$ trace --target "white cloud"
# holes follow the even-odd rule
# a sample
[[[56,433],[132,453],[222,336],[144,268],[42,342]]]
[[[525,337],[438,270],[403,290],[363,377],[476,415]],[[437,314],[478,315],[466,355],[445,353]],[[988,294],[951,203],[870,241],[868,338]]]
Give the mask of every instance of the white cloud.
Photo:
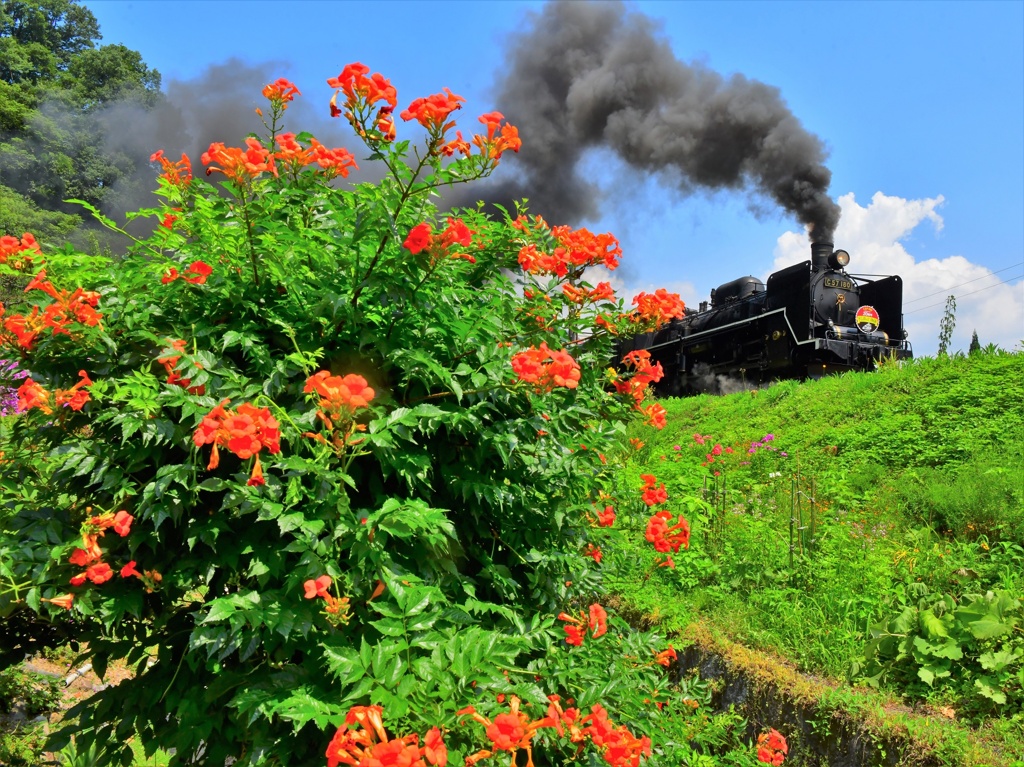
[[[1010,277],[1009,284],[999,284],[1008,278],[1007,273],[995,274],[987,267],[972,262],[960,255],[917,260],[901,242],[926,220],[940,231],[944,221],[937,211],[944,201],[942,196],[920,200],[909,200],[876,192],[866,207],[857,203],[852,192],[839,198],[842,216],[835,238],[837,245],[851,253],[850,272],[854,274],[899,274],[904,284],[904,323],[917,356],[934,356],[938,347],[939,324],[948,294],[956,296],[956,325],[949,351],[967,351],[975,329],[983,346],[993,342],[1005,349],[1016,349],[1024,337],[1024,281]],[[773,271],[810,258],[806,232],[787,232],[777,239]],[[1020,274],[1017,268],[1008,275]]]

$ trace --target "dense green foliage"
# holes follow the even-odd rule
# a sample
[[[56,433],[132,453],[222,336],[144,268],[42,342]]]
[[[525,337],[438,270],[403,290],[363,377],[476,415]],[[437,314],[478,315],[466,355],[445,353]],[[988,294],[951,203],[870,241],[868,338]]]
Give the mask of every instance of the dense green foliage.
[[[53,710],[61,697],[61,681],[16,667],[0,670],[0,713],[9,714],[16,705],[23,710],[24,715],[30,718],[47,711]]]
[[[810,668],[896,691],[1023,742],[1024,356],[989,349],[803,385],[790,381],[754,393],[670,402],[670,429],[626,432],[643,396],[606,368],[610,342],[595,319],[637,322],[611,296],[585,283],[581,262],[562,272],[525,266],[523,250],[596,246],[589,232],[557,233],[533,219],[465,211],[446,221],[431,205],[437,187],[485,176],[495,167],[494,137],[464,151],[441,140],[455,126],[430,123],[424,147],[391,140],[392,115],[349,95],[350,120],[386,176],[381,183],[341,189],[342,153],[315,168],[313,137],[281,133],[287,98],[271,96],[266,137],[210,156],[229,179],[218,189],[163,159],[162,207],[138,212],[157,232],[136,241],[109,219],[105,225],[130,245],[128,260],[110,259],[80,235],[75,196],[95,214],[142,160],[104,150],[96,116],[112,102],[157,103],[160,77],[124,46],[102,46],[93,14],[71,1],[2,2],[0,6],[0,235],[34,231],[47,246],[34,262],[2,267],[5,351],[32,373],[20,415],[0,420],[0,616],[20,626],[0,638],[7,659],[25,655],[22,630],[43,643],[76,638],[98,672],[126,663],[133,677],[74,708],[55,743],[86,762],[204,759],[213,763],[321,765],[327,740],[353,706],[381,705],[392,737],[441,728],[454,763],[488,744],[464,706],[494,719],[519,697],[526,720],[541,721],[551,694],[584,712],[602,704],[619,725],[653,740],[647,764],[756,765],[748,723],[735,712],[709,713],[710,687],[697,678],[666,679],[668,632],[699,616],[756,645],[774,648]],[[669,487],[668,507],[695,524],[690,551],[654,552],[640,474],[654,474]],[[589,607],[605,599],[608,584],[655,622],[656,631],[638,631],[612,613],[601,636]],[[577,743],[540,728],[534,741],[538,766],[578,758]],[[29,764],[40,758],[41,734],[0,735],[0,761]],[[10,695],[42,712],[54,704],[53,686],[23,685]],[[31,325],[56,305],[81,312],[31,335]],[[540,383],[516,352],[561,372]],[[614,528],[596,527],[594,516],[608,502],[619,512]],[[0,692],[26,680],[12,669],[0,677]],[[588,763],[617,763],[588,743]],[[576,615],[586,642],[566,645]],[[625,458],[627,435],[648,443]],[[69,240],[95,255],[54,245]]]
[[[6,767],[29,767],[41,763],[46,732],[35,719],[56,709],[63,698],[63,685],[61,680],[33,672],[21,667],[11,667],[0,670],[0,763]]]

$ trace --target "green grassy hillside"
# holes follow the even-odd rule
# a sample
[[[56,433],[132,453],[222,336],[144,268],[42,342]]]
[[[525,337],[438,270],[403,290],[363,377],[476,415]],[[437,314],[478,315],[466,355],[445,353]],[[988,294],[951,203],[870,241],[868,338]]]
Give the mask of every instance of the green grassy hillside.
[[[673,555],[674,570],[639,536],[626,536],[607,557],[617,573],[633,572],[616,585],[626,604],[671,631],[698,622],[748,647],[770,651],[804,670],[880,689],[916,706],[995,737],[1003,753],[1024,753],[1024,373],[1024,354],[1001,353],[923,360],[869,374],[850,374],[807,383],[785,382],[758,391],[666,401],[668,428],[631,435],[645,442],[620,471],[620,498],[637,499],[644,474],[653,474],[668,487],[668,509],[688,516],[693,528],[690,548]],[[632,525],[640,530],[649,512],[636,502]]]
[[[899,514],[902,523],[930,525],[937,533],[963,540],[991,539],[1024,545],[1024,526],[1019,515],[1024,504],[1024,353],[920,360],[904,367],[889,367],[874,373],[837,376],[803,384],[791,380],[765,389],[722,397],[705,396],[666,402],[670,427],[648,442],[645,458],[649,468],[656,468],[661,455],[672,457],[672,446],[691,442],[693,433],[709,434],[722,445],[746,445],[772,433],[775,446],[791,454],[776,467],[819,479],[823,498],[847,507],[869,504],[876,510]]]

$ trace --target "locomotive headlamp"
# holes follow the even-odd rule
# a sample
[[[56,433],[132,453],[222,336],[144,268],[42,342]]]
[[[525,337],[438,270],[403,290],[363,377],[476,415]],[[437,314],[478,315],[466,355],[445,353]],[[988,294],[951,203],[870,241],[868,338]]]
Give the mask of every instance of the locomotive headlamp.
[[[830,267],[834,269],[839,268],[844,268],[850,263],[850,257],[848,252],[844,250],[836,250],[829,256],[828,261]]]

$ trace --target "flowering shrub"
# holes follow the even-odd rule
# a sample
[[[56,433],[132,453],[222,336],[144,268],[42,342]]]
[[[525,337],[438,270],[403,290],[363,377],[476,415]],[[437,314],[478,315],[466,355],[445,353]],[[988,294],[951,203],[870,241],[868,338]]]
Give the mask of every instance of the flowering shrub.
[[[301,92],[285,79],[266,85],[263,137],[248,137],[240,148],[216,142],[200,157],[207,173],[193,176],[192,161],[153,154],[162,206],[137,213],[160,223],[121,260],[42,250],[30,235],[3,237],[1,271],[31,278],[22,306],[0,307],[2,353],[32,373],[18,388],[18,416],[1,423],[0,617],[16,614],[46,638],[52,624],[77,641],[101,677],[112,660],[128,664],[134,677],[94,694],[69,714],[81,749],[96,743],[105,764],[128,757],[127,740],[174,750],[177,763],[296,764],[444,764],[450,756],[482,759],[479,735],[459,725],[466,705],[495,725],[505,715],[496,695],[518,696],[524,733],[492,740],[497,751],[532,748],[531,734],[565,757],[584,741],[548,742],[521,714],[576,684],[568,656],[595,657],[622,640],[607,633],[608,615],[593,601],[601,583],[586,556],[608,459],[637,415],[663,425],[664,411],[642,399],[661,369],[638,356],[620,373],[608,372],[613,335],[653,327],[682,311],[678,297],[659,291],[626,310],[607,284],[589,285],[583,272],[592,264],[614,268],[623,254],[613,236],[548,224],[521,211],[495,220],[474,209],[439,216],[430,199],[436,189],[488,175],[522,141],[498,112],[481,116],[483,131],[465,140],[452,119],[463,100],[449,91],[413,101],[398,116],[427,133],[419,151],[397,136],[397,93],[384,76],[352,63],[333,79],[332,114],[349,122],[368,159],[387,170],[382,182],[349,188],[338,185],[356,163],[353,153],[283,129],[287,107]],[[591,732],[585,746],[610,764],[637,765],[650,744],[632,731],[641,711],[634,675],[608,677],[607,662],[580,701],[592,711],[573,722]],[[661,650],[638,642],[631,650],[652,700]],[[585,646],[566,647],[556,616],[562,615],[568,637],[589,635]],[[615,509],[607,504],[598,524],[613,525]]]

